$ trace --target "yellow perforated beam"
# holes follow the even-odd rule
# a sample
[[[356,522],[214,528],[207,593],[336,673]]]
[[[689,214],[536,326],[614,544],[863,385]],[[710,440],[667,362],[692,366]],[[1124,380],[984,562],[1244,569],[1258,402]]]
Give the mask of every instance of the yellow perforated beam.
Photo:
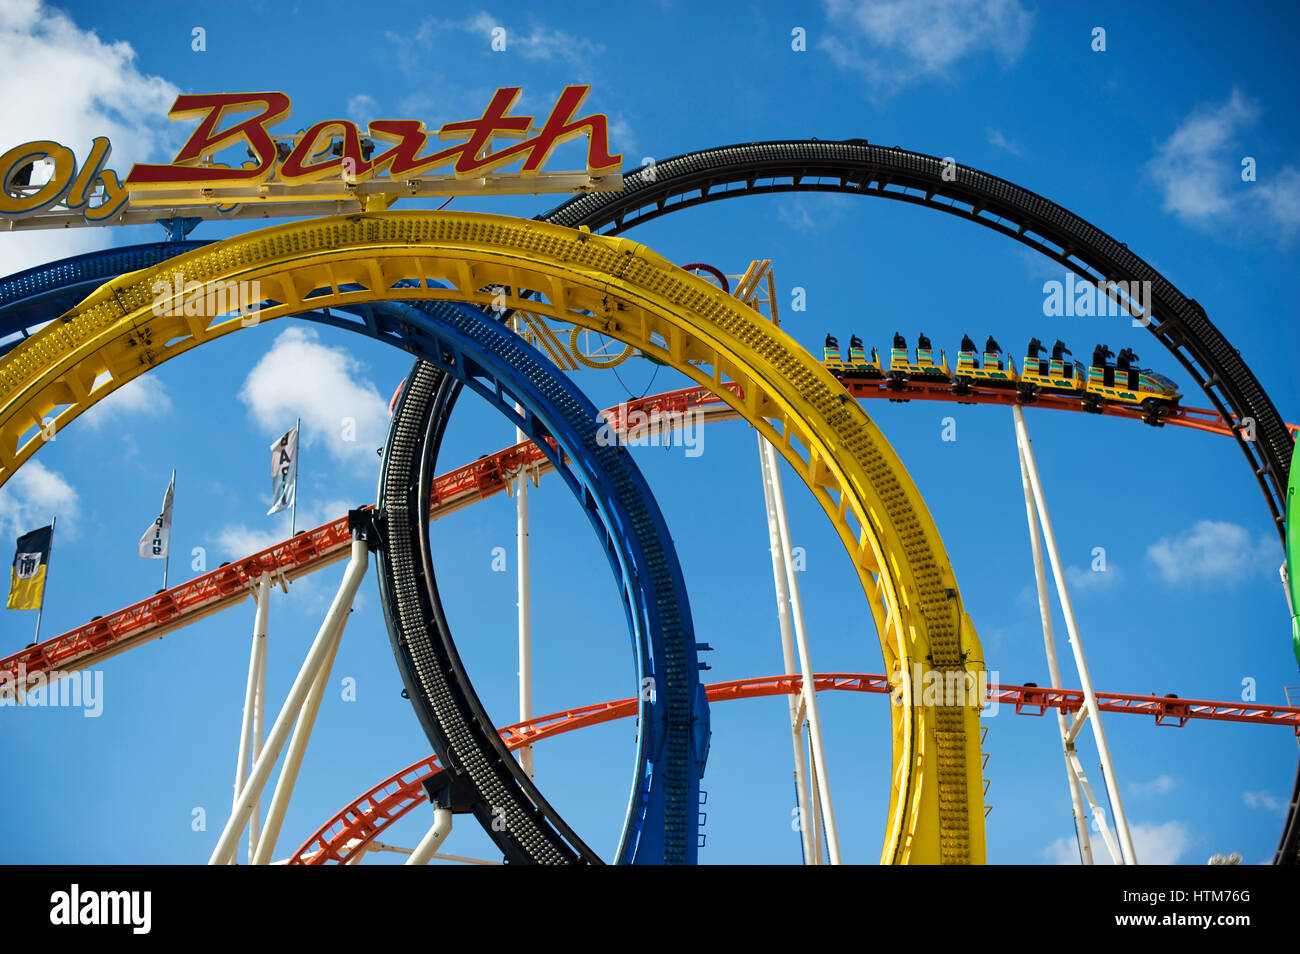
[[[835,525],[864,586],[894,688],[892,790],[882,854],[885,863],[968,863],[985,861],[978,693],[918,697],[918,687],[967,687],[984,668],[982,651],[933,520],[902,464],[874,423],[834,377],[789,336],[733,297],[630,240],[604,237],[529,220],[469,213],[386,212],[297,222],[222,241],[106,284],[67,314],[0,359],[0,486],[53,434],[101,398],[161,362],[240,327],[307,310],[380,300],[440,299],[524,309],[601,332],[675,367],[714,392],[769,439],[806,483]],[[253,318],[190,314],[197,292],[256,281],[268,305]],[[521,288],[542,292],[545,300],[518,297]],[[738,382],[741,397],[720,385]],[[420,287],[394,287],[411,279]],[[453,287],[428,287],[433,279]]]

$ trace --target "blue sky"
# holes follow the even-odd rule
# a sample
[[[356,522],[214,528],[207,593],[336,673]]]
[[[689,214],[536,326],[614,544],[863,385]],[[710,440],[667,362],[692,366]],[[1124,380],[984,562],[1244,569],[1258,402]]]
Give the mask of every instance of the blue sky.
[[[283,89],[295,102],[288,132],[327,117],[423,119],[429,126],[477,115],[496,86],[522,85],[526,111],[541,110],[566,83],[592,83],[588,107],[609,113],[626,168],[709,145],[773,138],[859,138],[954,158],[1042,193],[1124,241],[1204,306],[1289,420],[1300,419],[1294,279],[1300,218],[1294,10],[1205,4],[1033,3],[712,4],[469,6],[392,3],[370,18],[350,4],[105,5],[0,1],[0,127],[5,145],[51,137],[84,154],[95,134],[113,138],[113,168],[169,159],[191,127],[164,119],[176,93]],[[175,552],[203,549],[209,568],[284,537],[288,520],[267,517],[267,444],[304,416],[300,528],[373,501],[388,398],[410,365],[405,355],[344,333],[287,319],[239,333],[171,362],[77,421],[0,492],[0,530],[8,537],[60,517],[42,632],[50,636],[153,593],[161,570],[134,553],[176,467]],[[1111,691],[1234,700],[1252,678],[1260,701],[1284,702],[1282,686],[1299,684],[1277,569],[1282,557],[1258,488],[1230,440],[1197,432],[1035,410],[1027,413],[1096,686]],[[253,611],[251,602],[103,664],[104,713],[6,708],[0,760],[10,768],[0,807],[33,834],[0,847],[3,862],[203,862],[229,807]],[[895,329],[954,351],[962,333],[991,334],[1018,353],[1030,336],[1064,339],[1080,357],[1101,340],[1190,387],[1182,368],[1145,333],[1116,318],[1044,318],[1042,286],[1062,270],[997,234],[902,204],[826,195],[726,201],[658,220],[632,234],[670,259],[739,271],[753,258],[772,258],[782,295],[805,288],[807,312],[785,312],[784,328],[815,351],[828,330],[884,347]],[[867,407],[901,455],[937,520],[990,663],[1006,682],[1047,682],[1010,413],[998,408],[876,403]],[[1112,716],[1104,721],[1142,860],[1191,863],[1234,850],[1254,864],[1271,858],[1295,769],[1296,741],[1286,729],[1218,723],[1159,729],[1143,718]],[[657,447],[634,450],[665,512],[686,572],[698,634],[713,646],[711,681],[777,673],[782,668],[754,438],[744,424],[710,427],[700,458]],[[605,563],[569,495],[547,481],[532,495],[537,713],[633,694],[624,623]],[[357,793],[428,752],[392,661],[372,578],[350,621],[276,857],[280,858]],[[704,863],[798,861],[784,699],[715,704]],[[514,504],[502,496],[436,523],[432,537],[449,618],[479,691],[499,725],[515,721]],[[1068,862],[1076,855],[1055,722],[1002,713],[988,721],[990,862]],[[808,556],[801,582],[818,671],[880,672],[880,650],[846,554],[814,501],[786,470],[792,535]],[[888,717],[882,697],[832,693],[821,698],[844,858],[877,861],[888,792]],[[607,856],[617,842],[631,769],[633,725],[622,721],[541,744],[538,783],[590,844]],[[272,600],[268,699],[278,708],[342,572],[335,566]],[[91,249],[157,240],[156,227],[0,235],[0,274]],[[513,441],[511,426],[466,397],[443,447],[443,471]],[[637,360],[613,375],[582,371],[574,377],[599,406],[685,381]],[[450,208],[533,216],[560,197],[455,201]],[[2,614],[3,653],[30,642],[34,613]],[[445,850],[490,856],[488,841],[463,818]],[[429,820],[419,811],[385,840],[413,846]],[[207,224],[194,237],[223,238],[248,226]],[[495,546],[513,554],[509,573],[490,570]],[[337,421],[356,417],[358,440],[339,440]],[[491,26],[507,28],[507,51],[490,50]],[[1084,766],[1099,787],[1095,750],[1084,742]],[[1090,572],[1094,547],[1105,547],[1107,572]],[[1258,180],[1242,182],[1241,158],[1256,159]],[[356,679],[357,701],[341,700],[342,678]],[[941,441],[944,417],[956,418],[957,441]],[[1106,29],[1106,52],[1091,50],[1093,28]],[[194,27],[205,30],[206,52],[191,50]],[[193,572],[175,558],[173,581]]]

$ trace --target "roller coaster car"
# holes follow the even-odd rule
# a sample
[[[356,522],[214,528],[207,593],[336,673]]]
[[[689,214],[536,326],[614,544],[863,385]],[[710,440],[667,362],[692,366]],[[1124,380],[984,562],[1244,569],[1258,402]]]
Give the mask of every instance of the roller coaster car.
[[[931,348],[917,348],[915,364],[911,362],[908,348],[891,348],[891,356],[889,370],[887,377],[891,386],[900,389],[906,380],[950,382],[952,375],[946,361],[946,354],[942,349],[940,365],[935,365]]]
[[[837,340],[831,334],[826,337],[823,365],[840,379],[885,379],[890,389],[903,392],[907,381],[947,383],[957,395],[969,394],[974,386],[1016,389],[1020,401],[1031,404],[1041,392],[1081,398],[1085,410],[1100,414],[1107,403],[1141,408],[1144,422],[1159,427],[1164,416],[1177,408],[1180,395],[1174,381],[1151,370],[1134,367],[1137,357],[1130,349],[1123,349],[1114,365],[1108,359],[1114,357],[1105,345],[1097,345],[1091,367],[1073,360],[1063,341],[1057,340],[1049,351],[1036,337],[1029,344],[1023,366],[1019,371],[1009,354],[1005,359],[991,336],[980,354],[968,336],[963,337],[955,370],[950,372],[942,349],[939,364],[935,364],[929,339],[920,335],[914,363],[903,335],[895,333],[888,370],[883,370],[878,351],[874,347],[868,360],[863,340],[852,334],[847,361],[842,357]],[[890,400],[908,401],[906,396]]]
[[[1087,372],[1082,363],[1062,358],[1050,358],[1031,354],[1026,356],[1019,377],[1018,389],[1024,398],[1030,399],[1039,392],[1047,391],[1075,395],[1081,394],[1085,387]]]
[[[958,352],[957,366],[951,380],[955,394],[967,394],[973,385],[1000,387],[1013,387],[1019,382],[1014,363],[1008,355],[1005,368],[1000,353],[988,351],[983,352],[982,363],[974,350],[963,350]]]
[[[1163,413],[1176,407],[1180,398],[1177,386],[1172,380],[1149,369],[1129,368],[1119,368],[1108,364],[1093,365],[1089,368],[1085,388],[1087,394],[1092,397],[1114,403],[1141,407],[1146,413],[1143,420],[1158,427]]]
[[[868,360],[863,342],[855,336],[851,341],[849,352],[849,359],[845,372],[846,376],[851,377],[873,379],[879,379],[883,377],[879,355],[877,349],[873,347]]]
[[[837,341],[833,336],[827,335],[824,349],[824,353],[822,362],[833,374],[840,375],[844,373],[847,367],[843,360]]]
[[[884,376],[877,350],[873,347],[870,360],[867,358],[865,348],[861,340],[854,334],[850,343],[848,361],[843,360],[837,341],[830,335],[824,349],[823,365],[839,378],[879,379]]]

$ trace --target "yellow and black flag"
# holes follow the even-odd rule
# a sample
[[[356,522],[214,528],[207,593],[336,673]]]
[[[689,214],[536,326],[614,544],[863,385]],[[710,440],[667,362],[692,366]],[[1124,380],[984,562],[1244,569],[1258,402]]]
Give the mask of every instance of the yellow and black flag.
[[[18,539],[11,575],[11,586],[7,604],[8,609],[22,610],[39,609],[42,605],[53,534],[53,525],[29,532]]]

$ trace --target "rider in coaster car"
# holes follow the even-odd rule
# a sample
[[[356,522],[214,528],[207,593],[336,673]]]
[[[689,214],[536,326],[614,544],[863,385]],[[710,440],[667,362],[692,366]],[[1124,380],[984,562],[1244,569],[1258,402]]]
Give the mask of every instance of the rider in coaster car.
[[[832,334],[827,334],[825,338],[825,342],[824,346],[827,348],[834,348],[838,349],[839,345],[837,340]]]
[[[976,346],[968,334],[964,334],[961,342],[960,349],[963,351],[974,351]]]
[[[898,349],[905,349],[907,347],[905,338],[896,331],[893,336],[893,348]]]
[[[918,350],[931,350],[931,343],[929,338],[922,333],[918,337]]]
[[[1031,338],[1027,348],[1027,356],[1030,358],[1037,358],[1040,352],[1043,348],[1042,342],[1036,338]]]
[[[1114,356],[1107,344],[1098,344],[1094,349],[1092,360],[1094,366],[1106,367],[1107,359]]]
[[[1123,348],[1117,357],[1116,364],[1117,368],[1123,370],[1127,370],[1134,366],[1140,359],[1130,348]]]
[[[984,350],[986,354],[992,354],[996,357],[992,360],[996,363],[993,366],[998,370],[1002,370],[1002,360],[1000,356],[1001,348],[1000,344],[990,335],[987,338]]]
[[[1062,360],[1064,355],[1072,355],[1072,353],[1065,345],[1063,341],[1057,339],[1053,345],[1052,356],[1052,360]]]

